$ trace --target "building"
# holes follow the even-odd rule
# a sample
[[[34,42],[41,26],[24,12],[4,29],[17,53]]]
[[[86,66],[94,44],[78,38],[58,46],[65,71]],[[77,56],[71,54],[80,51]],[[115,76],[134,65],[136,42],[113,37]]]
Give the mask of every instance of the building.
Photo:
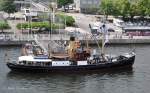
[[[21,9],[24,11],[24,15],[23,13],[25,21],[37,21],[38,19],[37,15],[38,17],[38,12],[33,9],[27,8],[23,8],[25,9]]]
[[[14,2],[16,5],[17,10],[21,10],[21,7],[29,7],[31,3],[31,0],[15,0]]]
[[[134,36],[150,36],[150,27],[148,26],[127,26],[123,28],[123,29],[127,35]]]
[[[82,12],[83,13],[94,13],[98,11],[100,3],[100,0],[74,0],[75,5],[76,9],[76,11]]]

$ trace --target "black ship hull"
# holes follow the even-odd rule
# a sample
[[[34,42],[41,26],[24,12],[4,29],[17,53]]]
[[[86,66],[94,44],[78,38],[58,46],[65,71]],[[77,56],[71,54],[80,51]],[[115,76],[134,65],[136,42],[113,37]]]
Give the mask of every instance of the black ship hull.
[[[21,65],[14,63],[7,63],[7,65],[12,71],[31,72],[57,72],[70,71],[68,72],[73,71],[85,71],[89,70],[87,71],[94,70],[101,70],[105,69],[104,70],[116,68],[132,67],[133,63],[134,65],[135,56],[133,56],[131,57],[123,60],[112,62],[108,62],[96,64],[82,65],[78,65],[62,66],[33,66]]]

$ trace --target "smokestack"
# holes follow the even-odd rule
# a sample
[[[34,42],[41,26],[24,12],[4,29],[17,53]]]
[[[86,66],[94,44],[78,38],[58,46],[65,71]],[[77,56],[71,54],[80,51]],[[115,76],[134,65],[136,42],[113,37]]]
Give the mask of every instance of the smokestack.
[[[75,37],[71,36],[70,39],[70,41],[75,41]]]

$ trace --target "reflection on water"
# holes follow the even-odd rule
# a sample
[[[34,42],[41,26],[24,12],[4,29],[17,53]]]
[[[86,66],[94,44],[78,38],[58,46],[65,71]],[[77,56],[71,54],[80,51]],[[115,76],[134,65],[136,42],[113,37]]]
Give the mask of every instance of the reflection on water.
[[[84,72],[76,73],[78,72],[70,73],[23,73],[13,72],[8,69],[5,62],[3,61],[4,59],[5,52],[9,52],[9,56],[11,60],[16,60],[17,58],[20,54],[20,48],[18,47],[1,47],[0,50],[0,80],[0,93],[149,93],[150,90],[149,85],[150,87],[150,61],[149,63],[150,55],[149,57],[150,51],[150,45],[137,45],[139,46],[134,46],[136,50],[136,59],[133,68],[128,69],[122,68],[124,69],[115,69],[107,71],[100,71]],[[125,46],[107,46],[107,53],[116,54],[124,53],[129,51],[131,47]]]
[[[116,69],[110,70],[105,71],[107,70],[97,71],[99,70],[84,72],[86,71],[80,72],[64,72],[52,73],[54,72],[50,73],[52,72],[48,73],[32,73],[34,72],[29,73],[15,72],[11,71],[8,73],[7,74],[7,78],[11,79],[15,79],[15,77],[17,81],[19,79],[17,78],[22,79],[30,79],[30,80],[38,78],[38,79],[41,78],[48,78],[46,77],[51,78],[53,76],[58,76],[67,77],[71,75],[82,76],[86,76],[97,75],[101,76],[106,75],[111,76],[115,75],[113,76],[124,75],[133,75],[133,71],[134,72],[132,67],[128,68],[124,68],[118,69],[120,68]]]
[[[132,78],[133,74],[133,69],[131,68],[127,69],[115,70],[110,71],[100,72],[96,71],[92,72],[84,72],[80,73],[76,72],[72,73],[49,73],[51,74],[45,73],[35,73],[34,75],[31,73],[25,73],[9,72],[7,75],[7,79],[9,82],[13,82],[15,81],[19,82],[19,85],[16,86],[21,87],[28,89],[32,88],[30,87],[34,88],[30,90],[32,90],[36,89],[39,91],[46,90],[50,92],[57,93],[59,92],[57,91],[64,91],[64,93],[69,92],[67,93],[72,93],[72,92],[76,93],[80,92],[79,93],[83,92],[90,93],[95,90],[103,88],[108,81],[111,82],[113,82],[113,79],[118,79],[116,78],[127,80],[131,78]],[[10,85],[9,85],[10,87],[12,86]],[[91,89],[88,88],[91,87]],[[96,93],[96,91],[94,92]]]

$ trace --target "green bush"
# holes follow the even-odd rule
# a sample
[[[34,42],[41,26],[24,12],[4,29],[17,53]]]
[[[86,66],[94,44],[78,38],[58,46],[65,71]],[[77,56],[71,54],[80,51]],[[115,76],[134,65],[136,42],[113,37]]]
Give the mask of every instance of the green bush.
[[[66,25],[69,26],[73,26],[75,22],[74,18],[71,16],[66,16]]]
[[[56,16],[60,17],[62,20],[64,24],[66,19],[66,25],[69,26],[74,26],[75,20],[72,16],[70,16],[62,14],[57,14]]]
[[[18,23],[17,26],[18,29],[27,29],[32,27],[33,28],[43,28],[52,29],[50,28],[55,29],[59,29],[60,27],[60,29],[64,28],[64,25],[60,24],[51,24],[51,27],[49,23],[50,22],[32,22],[30,23]]]
[[[3,30],[8,29],[10,29],[11,28],[6,21],[0,21],[0,31],[1,29],[3,33]]]
[[[61,19],[62,22],[61,23],[65,24],[65,20],[66,21],[66,25],[69,26],[74,26],[75,20],[72,16],[65,15],[64,13],[57,13],[56,16],[55,20],[57,21],[55,22],[59,22]],[[39,15],[39,18],[45,20],[49,20],[49,18],[48,14],[44,13],[46,14],[42,13],[44,14]],[[59,19],[60,19],[60,20],[59,21]]]

